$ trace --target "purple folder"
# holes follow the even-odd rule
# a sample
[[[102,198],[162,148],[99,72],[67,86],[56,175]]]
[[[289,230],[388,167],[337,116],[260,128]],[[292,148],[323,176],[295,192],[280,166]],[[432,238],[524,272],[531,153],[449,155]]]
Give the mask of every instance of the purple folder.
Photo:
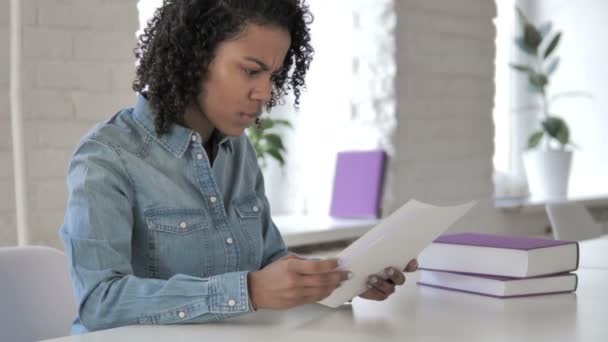
[[[372,151],[356,151],[342,152],[338,153],[333,188],[332,198],[330,212],[330,216],[334,217],[351,218],[377,218],[379,214],[380,200],[383,181],[385,160],[385,155],[384,151],[378,150]]]

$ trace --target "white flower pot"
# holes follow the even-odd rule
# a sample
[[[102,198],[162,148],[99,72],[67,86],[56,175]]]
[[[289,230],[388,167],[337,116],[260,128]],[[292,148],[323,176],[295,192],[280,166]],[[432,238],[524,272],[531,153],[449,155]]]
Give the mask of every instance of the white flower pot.
[[[567,195],[572,159],[572,151],[548,150],[531,150],[523,153],[523,162],[526,173],[528,184],[532,198],[541,200],[548,199],[565,198]]]

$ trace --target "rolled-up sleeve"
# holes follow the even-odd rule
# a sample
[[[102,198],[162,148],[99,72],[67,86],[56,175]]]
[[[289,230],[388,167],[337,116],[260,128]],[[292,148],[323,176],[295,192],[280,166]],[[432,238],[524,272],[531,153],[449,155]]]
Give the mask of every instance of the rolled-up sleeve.
[[[77,302],[80,322],[90,331],[132,324],[160,324],[200,322],[218,319],[231,315],[250,311],[246,271],[228,273],[202,278],[181,274],[177,274],[167,280],[143,278],[134,275],[131,263],[131,252],[134,218],[133,214],[134,196],[131,179],[119,155],[110,145],[90,137],[80,144],[70,164],[68,176],[68,202],[65,220],[60,232],[68,258],[68,263]]]

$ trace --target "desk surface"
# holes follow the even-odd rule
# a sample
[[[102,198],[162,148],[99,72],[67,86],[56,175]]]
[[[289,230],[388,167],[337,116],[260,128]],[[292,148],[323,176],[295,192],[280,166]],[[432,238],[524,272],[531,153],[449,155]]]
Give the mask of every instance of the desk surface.
[[[131,326],[53,340],[57,342],[136,341],[274,341],[279,340],[316,342],[325,341],[437,341],[608,341],[608,284],[608,269],[579,269],[579,287],[576,293],[521,298],[499,299],[424,287],[415,284],[416,275],[410,275],[405,286],[401,287],[389,301],[377,302],[355,299],[352,305],[346,305],[338,309],[331,309],[318,305],[309,305],[285,311],[262,311],[217,323],[196,325],[152,326]]]

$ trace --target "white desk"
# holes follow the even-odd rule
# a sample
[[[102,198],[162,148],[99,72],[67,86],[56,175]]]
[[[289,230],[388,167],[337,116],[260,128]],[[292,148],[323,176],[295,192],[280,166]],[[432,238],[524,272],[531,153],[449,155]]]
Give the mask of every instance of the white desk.
[[[384,303],[355,299],[352,304],[335,310],[318,305],[309,305],[286,311],[262,311],[217,323],[197,325],[151,326],[131,326],[53,340],[57,342],[79,342],[190,341],[288,341],[292,342],[349,341],[497,341],[608,341],[608,270],[590,269],[581,269],[577,272],[579,276],[579,287],[576,293],[501,300],[493,298],[423,287],[415,284],[415,275],[408,276],[408,282],[395,293],[394,297]]]

